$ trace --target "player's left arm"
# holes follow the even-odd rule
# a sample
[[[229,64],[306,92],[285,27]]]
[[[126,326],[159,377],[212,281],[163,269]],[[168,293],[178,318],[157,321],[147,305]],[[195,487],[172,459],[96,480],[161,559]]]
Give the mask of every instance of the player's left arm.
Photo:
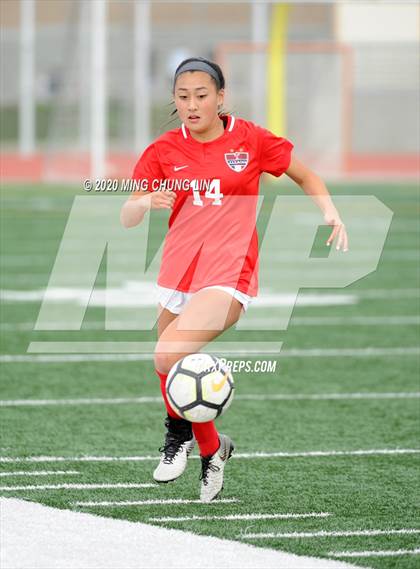
[[[331,196],[322,179],[316,174],[296,158],[292,156],[289,166],[285,172],[307,195],[311,197],[323,213],[326,224],[332,226],[333,229],[326,243],[329,247],[335,240],[337,250],[348,251],[348,238],[345,226],[341,219],[340,215],[332,201]]]

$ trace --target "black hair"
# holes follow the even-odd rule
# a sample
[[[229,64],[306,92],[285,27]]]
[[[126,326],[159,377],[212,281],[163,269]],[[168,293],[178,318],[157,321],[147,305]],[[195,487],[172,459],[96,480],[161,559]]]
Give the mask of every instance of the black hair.
[[[219,90],[225,88],[225,79],[222,71],[220,67],[217,63],[211,61],[203,57],[192,57],[184,60],[179,64],[174,73],[174,77],[176,77],[178,70],[187,63],[197,61],[205,63],[211,67],[216,73],[218,77],[219,81],[219,85],[218,86],[214,77],[210,76],[213,82],[215,83]]]

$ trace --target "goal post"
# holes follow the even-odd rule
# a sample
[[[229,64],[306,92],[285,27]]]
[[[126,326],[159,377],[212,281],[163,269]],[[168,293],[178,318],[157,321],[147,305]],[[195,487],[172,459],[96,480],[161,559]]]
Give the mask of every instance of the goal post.
[[[284,104],[287,114],[282,122],[284,131],[275,133],[289,138],[293,141],[301,157],[311,166],[325,174],[340,175],[346,173],[351,152],[352,106],[352,49],[348,46],[335,42],[290,42],[286,45],[283,90],[277,93],[276,81],[270,81],[269,74],[274,72],[272,66],[267,67],[267,85],[272,85],[274,90],[266,95],[266,109],[270,103]],[[216,51],[216,59],[223,69],[227,79],[227,90],[226,105],[227,109],[245,118],[259,122],[258,118],[254,116],[251,98],[256,86],[251,84],[253,75],[249,73],[252,58],[255,53],[263,54],[268,60],[270,47],[268,43],[236,42],[228,42],[218,44]],[[264,126],[271,127],[267,116]]]

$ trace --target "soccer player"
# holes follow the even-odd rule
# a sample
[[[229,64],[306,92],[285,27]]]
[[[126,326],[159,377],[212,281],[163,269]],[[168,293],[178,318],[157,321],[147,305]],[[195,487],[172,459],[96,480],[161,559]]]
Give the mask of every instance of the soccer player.
[[[132,195],[122,208],[121,221],[126,228],[140,223],[148,209],[170,209],[169,226],[165,241],[158,281],[158,340],[155,352],[155,366],[167,412],[165,445],[160,449],[161,459],[153,475],[157,482],[169,482],[179,477],[185,470],[188,457],[197,441],[202,462],[200,499],[205,503],[214,500],[223,489],[224,467],[234,448],[231,438],[217,432],[214,422],[191,423],[175,414],[168,401],[165,386],[168,373],[174,363],[188,354],[197,352],[215,338],[236,323],[258,292],[258,238],[255,225],[259,180],[264,171],[278,177],[285,173],[313,198],[322,211],[326,223],[333,227],[326,245],[336,244],[337,249],[347,250],[348,244],[346,229],[323,181],[292,154],[293,143],[251,122],[223,113],[225,81],[222,71],[217,64],[201,57],[185,59],[174,72],[173,93],[176,110],[182,123],[181,127],[166,132],[146,148],[135,166],[133,178],[147,184],[147,188]]]

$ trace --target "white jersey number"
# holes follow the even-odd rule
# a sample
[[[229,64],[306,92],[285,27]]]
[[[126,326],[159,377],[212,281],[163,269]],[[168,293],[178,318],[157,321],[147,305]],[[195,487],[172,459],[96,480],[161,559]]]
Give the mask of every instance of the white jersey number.
[[[212,205],[221,206],[222,202],[223,195],[220,190],[220,179],[216,179],[211,181],[210,185],[208,186],[204,195],[205,198],[212,199],[213,201]],[[203,201],[200,195],[200,188],[198,180],[191,180],[190,185],[192,189],[193,193],[193,205],[203,206]]]

